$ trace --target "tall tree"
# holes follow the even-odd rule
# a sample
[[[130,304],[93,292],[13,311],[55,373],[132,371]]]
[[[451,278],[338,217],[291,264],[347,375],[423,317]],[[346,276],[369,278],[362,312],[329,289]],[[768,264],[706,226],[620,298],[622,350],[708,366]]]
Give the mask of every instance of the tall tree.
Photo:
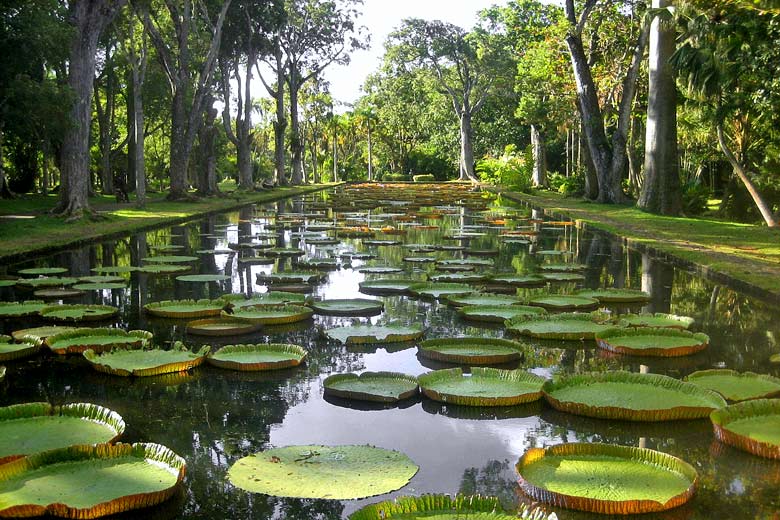
[[[269,66],[276,76],[275,86],[265,80],[258,64],[257,70],[258,75],[267,91],[274,101],[275,107],[275,118],[273,122],[275,150],[274,155],[274,181],[276,185],[284,186],[288,184],[286,169],[286,130],[288,125],[285,102],[285,86],[287,82],[286,69],[280,34],[281,27],[268,39],[267,51],[263,60],[265,64]]]

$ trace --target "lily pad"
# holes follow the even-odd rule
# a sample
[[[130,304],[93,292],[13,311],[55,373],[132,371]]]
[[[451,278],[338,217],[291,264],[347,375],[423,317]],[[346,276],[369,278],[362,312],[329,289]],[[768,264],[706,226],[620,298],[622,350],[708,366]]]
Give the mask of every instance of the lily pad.
[[[605,289],[587,289],[579,291],[575,293],[577,295],[596,299],[603,304],[630,303],[643,303],[649,301],[650,295],[644,291],[628,289],[607,288]]]
[[[225,301],[228,307],[233,309],[237,309],[259,305],[279,305],[290,304],[303,305],[306,300],[306,296],[302,294],[280,291],[265,292],[267,293],[253,294],[250,298],[246,298],[243,294],[223,296],[221,299]]]
[[[494,323],[504,323],[505,321],[517,318],[526,318],[548,314],[545,308],[521,305],[469,305],[458,309],[458,315],[467,320]]]
[[[222,313],[223,318],[229,318],[243,322],[258,325],[277,325],[297,322],[306,320],[312,318],[313,312],[309,307],[287,304],[285,305],[257,305],[249,307],[242,307],[234,310],[232,314],[225,312]]]
[[[465,295],[457,295],[447,298],[447,303],[455,307],[472,306],[506,306],[519,304],[520,300],[516,297],[509,295],[505,295],[489,293],[472,293]]]
[[[503,512],[499,499],[495,497],[474,496],[458,495],[454,497],[447,495],[424,495],[419,497],[400,497],[392,501],[386,501],[366,506],[351,515],[348,520],[383,520],[387,519],[400,520],[550,520],[557,520],[555,513],[549,515],[538,509],[529,509],[522,503],[519,512],[510,514]]]
[[[29,339],[21,343],[11,343],[12,337],[3,335],[0,338],[0,361],[11,361],[35,355],[41,349],[41,342],[35,340]]]
[[[230,276],[226,275],[212,274],[196,274],[192,275],[187,275],[177,276],[175,280],[182,282],[193,282],[197,283],[212,282],[217,282],[221,281],[230,280]]]
[[[494,264],[493,260],[488,259],[474,258],[465,258],[463,259],[455,259],[441,260],[436,262],[437,268],[442,267],[464,266],[479,267],[492,267]]]
[[[360,299],[334,299],[332,300],[323,300],[311,303],[311,306],[315,313],[323,315],[336,316],[374,316],[380,314],[384,309],[384,303],[378,300]]]
[[[419,280],[399,279],[380,279],[378,280],[359,282],[359,291],[366,294],[374,295],[399,294],[408,292],[410,286],[421,282]]]
[[[304,361],[308,354],[307,350],[300,346],[291,344],[239,344],[237,345],[227,345],[208,357],[207,362],[212,365],[225,369],[241,371],[261,371],[281,369],[298,366]]]
[[[488,279],[488,276],[484,274],[469,272],[453,272],[449,273],[445,273],[432,275],[429,276],[429,281],[435,283],[476,283],[484,281]]]
[[[0,288],[5,287],[11,287],[17,284],[17,280],[15,279],[0,279]]]
[[[44,326],[17,330],[11,333],[13,339],[19,342],[35,342],[42,341],[51,336],[63,332],[78,330],[79,328],[75,327],[61,326]]]
[[[352,373],[335,374],[328,377],[323,381],[324,394],[342,398],[385,403],[392,403],[412,397],[418,393],[418,383],[416,377],[400,373],[388,372],[364,372],[360,375]]]
[[[539,266],[539,270],[547,272],[578,272],[583,271],[587,269],[587,265],[583,264],[573,263],[550,263],[548,264],[543,264]]]
[[[50,336],[46,340],[46,344],[53,353],[61,355],[72,354],[78,354],[90,349],[97,353],[103,352],[116,348],[138,348],[146,346],[153,337],[153,333],[142,330],[133,330],[128,332],[118,328],[81,328],[67,332],[63,332]]]
[[[604,514],[630,514],[658,512],[678,507],[688,501],[694,494],[698,480],[698,474],[692,466],[678,458],[651,449],[592,443],[570,443],[552,446],[545,449],[535,448],[526,451],[516,466],[522,491],[536,500],[561,507]]]
[[[29,300],[31,301],[17,302],[0,302],[0,319],[24,317],[39,314],[42,309],[46,308],[49,304],[41,300]]]
[[[504,363],[518,361],[523,357],[524,345],[514,341],[495,338],[463,337],[459,338],[445,338],[425,340],[418,345],[418,355],[431,359],[452,363],[472,365],[484,365]]]
[[[238,460],[228,471],[228,478],[233,485],[250,492],[283,497],[346,500],[364,498],[394,491],[406,485],[420,468],[405,455],[398,452],[370,446],[335,446],[305,445],[270,449]]]
[[[340,268],[339,262],[334,258],[318,258],[316,259],[311,259],[299,261],[294,264],[297,269],[308,269],[331,270],[336,270]]]
[[[475,290],[467,284],[455,283],[438,283],[424,282],[422,283],[414,284],[409,287],[409,292],[417,297],[435,299],[439,299],[443,297],[471,294]]]
[[[709,343],[709,337],[702,333],[694,333],[684,330],[665,328],[639,327],[641,328],[632,328],[610,329],[596,334],[595,338],[599,347],[614,353],[642,356],[673,357],[692,355],[706,348]]]
[[[202,299],[200,300],[169,300],[148,303],[144,307],[145,312],[154,316],[168,318],[197,318],[204,317],[219,316],[226,304],[223,300],[214,300]]]
[[[121,274],[134,272],[139,270],[139,268],[134,266],[99,266],[91,269],[92,272],[107,274]]]
[[[76,278],[68,277],[42,277],[38,278],[20,279],[16,283],[19,285],[35,288],[68,286],[74,284],[78,281]]]
[[[257,281],[259,284],[270,283],[274,284],[299,283],[315,284],[324,281],[327,277],[327,275],[319,272],[285,272],[266,274],[260,272],[257,276]]]
[[[402,241],[387,239],[379,239],[375,240],[363,240],[362,243],[367,246],[393,246],[400,245]]]
[[[359,268],[358,272],[366,274],[385,274],[398,273],[403,271],[402,268],[387,266],[366,266],[368,267]]]
[[[219,317],[221,318],[210,318],[195,320],[188,323],[186,329],[187,334],[210,336],[229,336],[246,334],[250,334],[259,331],[263,326],[243,320],[232,318]]]
[[[546,284],[546,280],[541,276],[533,274],[521,275],[508,274],[506,275],[495,275],[490,277],[490,282],[494,284],[499,284],[508,285],[513,287],[524,288],[542,287]]]
[[[20,404],[0,408],[0,464],[28,455],[48,450],[68,447],[72,445],[110,443],[118,439],[125,430],[125,424],[121,416],[110,410],[93,404],[81,403],[56,406],[43,402]]]
[[[177,263],[189,263],[199,261],[198,257],[191,256],[175,255],[167,255],[163,256],[155,256],[143,258],[142,261],[146,263],[162,264]]]
[[[184,273],[191,271],[192,267],[188,265],[168,264],[149,264],[137,269],[138,272],[148,274],[159,274],[168,275]]]
[[[306,252],[302,250],[297,248],[287,248],[278,247],[274,248],[263,249],[263,254],[268,256],[285,257],[294,257],[303,256]]]
[[[170,498],[185,475],[185,461],[166,447],[155,444],[99,444],[94,446],[81,445],[47,451],[0,466],[0,516],[27,517],[47,514],[67,518],[93,518],[156,505]]]
[[[731,405],[712,412],[710,416],[716,437],[723,443],[762,457],[774,459],[780,459],[780,399],[757,399]]]
[[[726,402],[719,394],[690,383],[684,382],[664,375],[632,373],[623,371],[613,372],[587,373],[576,375],[559,377],[546,383],[543,389],[546,401],[556,409],[573,414],[599,418],[638,421],[655,421],[705,418],[714,410],[725,406]]]
[[[545,280],[549,282],[580,282],[585,280],[585,276],[577,273],[563,272],[544,272],[539,275]]]
[[[529,305],[542,307],[548,310],[563,311],[573,311],[582,310],[580,311],[595,310],[599,305],[599,301],[593,298],[569,295],[559,295],[549,294],[535,297],[528,300]]]
[[[58,305],[46,307],[40,311],[40,315],[45,319],[57,321],[70,321],[74,322],[87,321],[97,321],[106,320],[114,317],[119,314],[119,309],[113,306],[101,305]]]
[[[780,378],[751,372],[740,373],[732,370],[718,369],[698,371],[687,376],[685,380],[694,384],[717,392],[729,401],[734,402],[763,398],[780,397]]]
[[[18,274],[28,276],[34,276],[43,275],[45,276],[57,274],[62,274],[68,272],[68,269],[60,267],[42,267],[38,268],[33,268],[23,269],[17,272]]]
[[[624,326],[633,327],[647,327],[684,329],[688,329],[694,323],[694,319],[690,317],[661,313],[643,313],[641,314],[627,314],[620,316],[620,324]]]
[[[110,290],[125,289],[128,285],[124,282],[103,282],[101,283],[81,283],[73,285],[72,288],[76,290],[82,291],[95,290]]]
[[[392,325],[379,326],[377,325],[356,325],[354,326],[348,326],[332,328],[325,331],[326,336],[332,339],[339,341],[348,345],[353,344],[375,344],[394,343],[410,341],[421,338],[425,333],[421,328],[414,326]]]
[[[62,299],[78,297],[86,294],[84,290],[75,285],[69,288],[62,287],[60,288],[38,289],[33,294],[36,298],[49,299]]]
[[[210,350],[210,346],[204,346],[197,352],[193,352],[186,348],[181,342],[177,342],[170,350],[156,349],[116,349],[112,351],[98,354],[92,350],[86,350],[83,354],[84,358],[98,371],[117,376],[153,376],[170,373],[187,371],[202,364]]]
[[[520,370],[505,370],[483,367],[472,367],[470,375],[464,374],[461,368],[454,368],[429,372],[418,377],[422,393],[430,399],[441,402],[467,406],[509,406],[536,401],[542,397],[541,389],[545,382],[545,378]]]
[[[79,283],[126,283],[126,279],[120,276],[104,275],[95,275],[91,276],[84,276],[78,278]]]
[[[505,321],[505,327],[511,332],[537,338],[577,341],[595,339],[595,334],[613,328],[614,324],[606,322],[602,319],[589,313],[561,313],[563,314],[548,315],[536,317],[521,316]]]

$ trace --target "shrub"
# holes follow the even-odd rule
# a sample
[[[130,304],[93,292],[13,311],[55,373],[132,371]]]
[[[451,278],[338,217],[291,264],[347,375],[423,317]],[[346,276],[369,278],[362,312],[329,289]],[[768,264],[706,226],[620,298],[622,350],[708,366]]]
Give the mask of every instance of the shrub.
[[[528,191],[531,186],[531,177],[532,161],[529,156],[530,150],[522,154],[518,153],[514,145],[510,145],[505,148],[504,154],[500,158],[485,157],[477,162],[476,170],[481,180],[486,183],[503,186],[516,191]]]
[[[417,175],[413,175],[411,179],[415,182],[434,182],[435,178],[433,174],[421,174]]]
[[[584,193],[584,179],[583,175],[573,175],[569,177],[564,176],[558,173],[553,173],[548,176],[548,182],[551,190],[556,191],[566,196],[577,196]]]
[[[682,198],[683,212],[687,215],[699,215],[703,213],[707,210],[708,201],[711,196],[711,192],[708,187],[700,183],[688,183],[682,187]]]
[[[384,175],[382,180],[391,182],[408,181],[410,180],[408,175],[395,173],[389,173]]]

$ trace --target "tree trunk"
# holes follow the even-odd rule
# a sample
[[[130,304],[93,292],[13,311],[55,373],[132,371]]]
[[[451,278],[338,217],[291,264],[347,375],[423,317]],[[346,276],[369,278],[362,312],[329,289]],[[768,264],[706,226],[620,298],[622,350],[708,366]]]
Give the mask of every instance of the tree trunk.
[[[596,200],[599,193],[598,180],[595,165],[594,165],[590,155],[590,149],[587,143],[582,144],[585,140],[585,136],[584,131],[579,134],[578,144],[579,154],[582,163],[584,167],[582,168],[585,182],[584,197],[589,200]]]
[[[632,195],[638,198],[641,193],[643,183],[642,160],[642,156],[640,152],[640,146],[643,147],[642,139],[643,127],[642,122],[639,117],[633,117],[629,133],[630,137],[628,145],[628,160],[629,180],[630,188]]]
[[[534,186],[547,187],[547,178],[546,155],[544,138],[539,131],[536,125],[531,124],[531,137],[533,160],[532,182]]]
[[[3,131],[3,125],[0,121],[0,198],[6,199],[15,197],[15,195],[10,189],[8,185],[7,179],[4,168],[3,145],[4,134]]]
[[[472,130],[471,113],[467,110],[462,110],[460,116],[460,129],[461,151],[461,168],[460,175],[458,180],[465,181],[478,182],[474,172],[474,160],[472,136],[473,134]]]
[[[298,101],[299,87],[297,73],[295,70],[291,70],[288,85],[289,85],[290,109],[290,126],[291,130],[290,141],[292,168],[291,184],[295,185],[299,185],[303,182],[302,159],[303,159],[298,110]]]
[[[146,47],[142,51],[141,61],[140,65],[134,58],[132,68],[132,118],[133,143],[132,152],[134,156],[132,162],[133,168],[132,175],[135,181],[136,203],[137,207],[144,207],[146,200],[146,186],[144,132],[145,121],[142,91],[146,62]]]
[[[168,199],[173,200],[179,200],[188,198],[188,173],[190,154],[190,148],[187,137],[187,116],[184,104],[184,91],[180,89],[173,94],[171,117],[171,131],[169,157],[170,177],[170,185]]]
[[[216,166],[215,143],[217,130],[215,124],[215,119],[217,115],[217,110],[210,105],[213,101],[209,98],[206,103],[208,107],[203,115],[203,122],[200,126],[199,131],[199,157],[200,159],[198,167],[198,194],[202,196],[212,196],[218,193],[216,174]]]
[[[316,139],[310,139],[310,152],[312,159],[312,169],[313,183],[318,184],[320,183],[320,176],[318,166],[318,161],[317,150]]]
[[[114,193],[113,181],[113,177],[111,165],[111,156],[112,140],[111,117],[113,100],[111,72],[109,71],[107,75],[105,92],[106,98],[105,105],[101,104],[99,95],[94,95],[97,117],[99,138],[100,162],[99,176],[101,188],[101,192],[105,195],[110,195]],[[111,67],[110,61],[108,58],[106,62],[106,67]],[[99,85],[96,79],[95,89],[99,89]],[[106,48],[106,53],[110,53],[110,49]]]
[[[221,62],[222,74],[222,92],[224,101],[223,118],[223,124],[227,137],[236,148],[238,175],[238,188],[244,190],[254,190],[254,184],[251,159],[251,93],[250,89],[252,69],[255,59],[251,51],[248,56],[243,78],[244,84],[242,93],[242,76],[239,72],[238,60],[234,61],[233,74],[238,86],[237,97],[238,103],[235,121],[235,133],[233,130],[230,112],[231,95],[230,88],[230,72],[225,61]]]
[[[675,50],[676,31],[670,15],[663,14],[655,16],[651,28],[649,58],[649,82],[644,171],[645,175],[642,192],[638,202],[639,207],[649,212],[666,215],[678,215],[682,210],[681,191],[679,173],[679,160],[677,150],[676,88],[674,71],[669,61]],[[670,0],[653,0],[653,9],[661,9],[671,5]]]
[[[372,166],[373,159],[372,150],[371,127],[371,121],[369,117],[367,120],[367,131],[368,165],[368,180],[369,182],[373,181],[373,164]]]

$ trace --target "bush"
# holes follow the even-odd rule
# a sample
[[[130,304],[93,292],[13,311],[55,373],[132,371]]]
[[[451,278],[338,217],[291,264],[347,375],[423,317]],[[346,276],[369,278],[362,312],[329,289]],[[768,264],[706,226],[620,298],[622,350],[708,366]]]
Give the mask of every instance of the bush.
[[[476,170],[481,180],[486,183],[503,186],[516,191],[528,191],[531,186],[531,177],[532,161],[529,156],[530,149],[523,154],[518,153],[513,145],[508,145],[500,158],[485,157],[477,162]]]
[[[413,175],[411,179],[415,182],[433,182],[436,180],[433,174],[421,174],[417,175]]]
[[[408,175],[395,173],[389,173],[384,175],[382,180],[392,182],[397,182],[408,181],[410,180]]]
[[[708,187],[700,183],[689,183],[682,187],[682,198],[683,212],[690,216],[703,214],[707,209],[708,201],[711,196],[711,192]]]
[[[584,193],[584,179],[583,175],[573,175],[569,177],[564,176],[558,173],[553,173],[548,176],[548,183],[552,191],[556,191],[566,196],[578,196]]]

